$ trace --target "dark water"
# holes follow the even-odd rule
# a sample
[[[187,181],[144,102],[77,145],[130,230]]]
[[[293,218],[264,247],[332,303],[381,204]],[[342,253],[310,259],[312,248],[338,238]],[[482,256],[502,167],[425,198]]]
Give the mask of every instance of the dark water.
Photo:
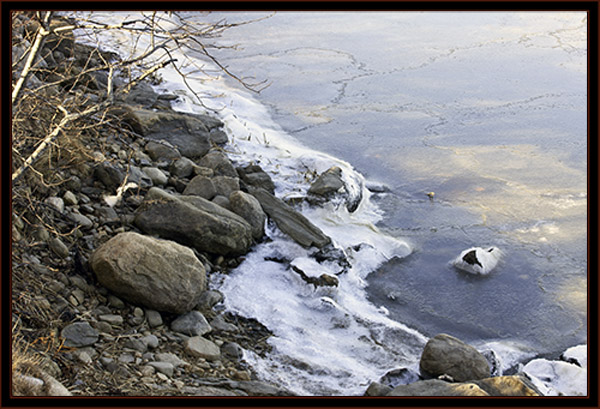
[[[385,214],[379,227],[394,236],[408,238],[415,251],[406,259],[393,259],[368,277],[368,296],[375,305],[387,308],[392,318],[431,336],[444,331],[468,341],[505,339],[518,340],[542,352],[555,352],[587,340],[587,244],[586,13],[277,13],[273,17],[228,31],[222,41],[243,46],[239,51],[224,50],[216,54],[235,72],[271,81],[271,86],[255,96],[269,108],[275,121],[304,144],[346,160],[370,180],[385,183],[390,190],[373,198]],[[450,267],[447,263],[463,250],[475,245],[500,247],[505,254],[502,264],[488,276],[469,276]],[[214,17],[237,21],[267,15],[252,13],[218,13]],[[425,195],[432,190],[436,195],[432,201]]]

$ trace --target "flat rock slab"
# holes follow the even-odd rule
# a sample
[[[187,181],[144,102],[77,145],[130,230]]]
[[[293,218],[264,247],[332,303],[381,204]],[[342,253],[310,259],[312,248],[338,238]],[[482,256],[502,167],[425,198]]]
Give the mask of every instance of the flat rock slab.
[[[326,235],[303,215],[292,208],[280,199],[265,190],[261,188],[248,187],[249,191],[260,203],[266,214],[275,221],[280,230],[284,232],[301,245],[305,247],[309,247],[313,246],[321,248],[332,242],[331,239]]]

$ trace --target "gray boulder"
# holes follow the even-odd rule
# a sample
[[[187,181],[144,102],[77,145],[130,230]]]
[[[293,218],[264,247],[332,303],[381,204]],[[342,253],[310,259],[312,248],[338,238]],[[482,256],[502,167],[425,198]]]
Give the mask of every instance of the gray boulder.
[[[231,162],[224,152],[219,150],[213,149],[199,160],[198,163],[199,166],[208,168],[213,170],[215,176],[222,176],[237,177],[238,175],[236,171]]]
[[[344,183],[341,178],[342,170],[338,167],[332,167],[320,175],[312,184],[308,191],[309,194],[317,195],[319,196],[328,197],[336,193],[344,187]]]
[[[212,179],[206,176],[198,175],[191,180],[186,187],[183,192],[184,195],[192,195],[199,196],[205,199],[210,200],[216,196],[217,192],[214,184]]]
[[[125,232],[117,235],[105,243],[92,254],[90,264],[100,283],[121,298],[135,304],[142,305],[151,309],[181,314],[189,311],[197,305],[201,294],[206,288],[206,273],[204,265],[197,259],[192,250],[174,242],[145,236],[131,232]]]
[[[274,195],[275,187],[274,183],[271,178],[260,166],[256,165],[248,165],[248,166],[237,168],[237,171],[241,179],[246,185],[251,186],[257,188],[262,188]]]
[[[439,334],[428,341],[424,348],[420,361],[420,369],[423,374],[428,376],[435,377],[442,375],[449,375],[454,381],[458,382],[482,379],[489,377],[491,371],[488,362],[484,356],[474,348],[468,345],[456,338],[446,334]]]
[[[257,198],[266,214],[275,221],[280,230],[284,232],[301,245],[305,247],[309,247],[313,246],[321,248],[332,242],[331,239],[322,232],[318,227],[313,224],[304,216],[290,207],[281,200],[265,190],[261,188],[257,188],[249,187],[249,192],[256,198]]]
[[[263,237],[265,232],[265,227],[266,215],[261,206],[260,202],[253,196],[247,193],[238,190],[229,195],[229,205],[231,210],[240,216],[249,223],[252,228],[252,235],[257,240]]]
[[[206,116],[175,112],[170,110],[156,111],[124,105],[115,110],[135,131],[149,139],[166,139],[180,151],[182,155],[191,158],[200,157],[206,154],[211,147],[210,134],[210,128],[223,124],[219,121],[211,119]]]
[[[169,169],[171,174],[178,177],[182,178],[186,178],[190,176],[194,171],[195,163],[188,158],[183,157],[174,161],[171,165]]]
[[[212,181],[215,188],[216,194],[229,198],[230,194],[236,191],[239,191],[240,189],[239,179],[236,177],[224,176],[220,175],[222,176],[217,176],[213,177]]]
[[[157,188],[151,188],[142,204],[138,209],[134,221],[137,227],[147,234],[157,235],[194,248],[202,252],[224,255],[236,255],[245,254],[253,242],[251,226],[238,215],[198,196],[175,196]]]

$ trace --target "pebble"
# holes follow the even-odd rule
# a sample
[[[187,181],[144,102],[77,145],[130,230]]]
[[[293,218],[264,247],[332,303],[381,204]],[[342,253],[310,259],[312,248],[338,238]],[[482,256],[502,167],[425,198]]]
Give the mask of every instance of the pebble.
[[[119,362],[126,363],[132,363],[135,361],[135,357],[132,354],[128,353],[123,353],[119,356],[118,360]]]
[[[63,200],[66,205],[72,205],[70,206],[76,205],[78,204],[78,200],[76,196],[73,192],[69,191],[66,191],[63,196]]]
[[[168,176],[161,170],[155,167],[145,167],[144,169],[143,167],[143,172],[151,179],[153,184],[155,185],[162,186],[167,184],[168,180]]]
[[[153,328],[163,325],[163,321],[161,315],[158,311],[147,309],[145,311],[146,318],[150,327]]]
[[[69,256],[69,250],[67,246],[58,238],[54,237],[49,240],[49,246],[52,251],[57,255],[62,258],[65,258]]]
[[[49,205],[51,206],[59,212],[62,213],[64,212],[65,206],[63,199],[62,199],[58,197],[48,197],[44,202]]]
[[[184,345],[185,345],[185,351],[191,355],[197,357],[201,357],[206,359],[212,361],[216,360],[220,358],[220,350],[218,346],[214,343],[200,336],[197,336],[187,339]]]
[[[223,316],[224,315],[219,315],[212,320],[210,324],[214,329],[222,331],[234,332],[238,332],[240,330],[234,325],[226,322]]]
[[[75,289],[72,293],[73,297],[78,301],[78,304],[82,304],[85,300],[85,293],[80,289]]]
[[[138,307],[135,307],[133,311],[134,318],[135,317],[143,317],[144,315],[144,313],[142,309]]]
[[[77,213],[71,212],[69,216],[73,221],[83,228],[89,229],[93,227],[93,223],[91,219],[83,215]],[[91,210],[92,210],[93,213],[93,207]]]
[[[43,227],[39,227],[33,232],[33,236],[37,241],[41,241],[44,242],[49,240],[50,236],[48,230]]]
[[[85,280],[81,277],[77,275],[73,275],[75,276],[71,276],[68,278],[71,284],[83,291],[85,291],[89,290],[89,286]]]
[[[206,319],[200,312],[196,311],[191,311],[191,312],[184,314],[180,316],[171,323],[171,329],[176,332],[179,332],[183,334],[192,336],[199,335],[203,335],[213,330]]]
[[[173,376],[174,369],[174,365],[169,362],[165,362],[159,361],[157,362],[149,362],[148,365],[156,369],[156,371],[170,377]]]
[[[176,355],[172,353],[159,353],[155,355],[155,359],[158,361],[167,362],[171,363],[174,367],[184,366],[188,366],[191,365],[187,362],[181,359]]]
[[[149,365],[145,365],[141,370],[142,375],[146,377],[151,376],[156,372],[156,370],[153,366]]]
[[[127,340],[125,344],[124,345],[125,347],[143,353],[147,350],[148,347],[146,343],[144,343],[141,339],[137,339],[134,338]]]
[[[141,341],[145,343],[149,349],[150,348],[153,349],[158,347],[159,343],[159,342],[158,338],[154,335],[150,334],[152,335],[147,335],[142,338],[141,337]]]
[[[109,323],[113,325],[119,325],[123,324],[123,318],[121,315],[111,314],[103,314],[105,315],[100,315],[99,318],[102,321],[104,321]]]
[[[107,298],[108,302],[108,304],[112,307],[119,309],[121,309],[125,307],[125,305],[123,301],[117,297],[111,294],[109,294]]]
[[[101,332],[106,333],[110,332],[112,330],[112,326],[107,322],[101,321],[94,324],[97,330]]]

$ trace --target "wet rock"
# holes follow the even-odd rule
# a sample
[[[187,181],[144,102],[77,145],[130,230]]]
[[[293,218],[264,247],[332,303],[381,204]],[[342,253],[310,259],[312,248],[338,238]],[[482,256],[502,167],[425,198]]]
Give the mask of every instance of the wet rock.
[[[253,196],[247,193],[238,190],[230,194],[229,199],[230,208],[232,211],[240,216],[249,223],[252,228],[252,236],[257,240],[264,236],[265,230],[266,215],[263,210],[258,200]]]
[[[251,226],[239,216],[198,196],[181,196],[177,197],[157,188],[152,188],[148,193],[143,204],[138,210],[135,219],[135,225],[147,234],[156,234],[162,237],[196,248],[198,251],[224,255],[234,255],[245,254],[249,249],[252,242]]]
[[[390,387],[391,388],[395,388],[396,386],[409,384],[417,381],[421,379],[419,374],[407,368],[400,368],[387,372],[381,379],[380,377],[379,383]]]
[[[222,302],[224,298],[222,293],[218,291],[213,290],[209,290],[202,293],[199,300],[197,307],[195,307],[207,312],[211,310],[214,306],[220,302]]]
[[[92,345],[98,341],[99,333],[86,322],[77,322],[67,325],[61,332],[61,337],[65,339],[64,345],[68,347],[82,347]]]
[[[213,170],[215,176],[220,176],[239,177],[235,169],[226,154],[219,150],[212,150],[208,153],[198,161],[198,165],[204,167],[208,168]]]
[[[210,361],[214,361],[219,359],[221,355],[220,349],[215,343],[200,336],[192,337],[185,341],[184,347],[186,352],[191,355],[195,357],[200,357]]]
[[[421,372],[425,375],[435,377],[442,375],[448,375],[458,382],[470,380],[484,379],[490,376],[490,367],[485,357],[474,348],[453,337],[446,334],[439,334],[427,342],[423,351],[420,362],[420,366]]]
[[[275,221],[280,230],[287,234],[298,243],[305,247],[315,246],[321,248],[332,242],[331,239],[322,232],[318,227],[313,224],[301,214],[293,209],[278,198],[261,188],[250,188],[248,192],[257,198],[266,214]]]
[[[207,200],[211,200],[216,196],[217,192],[212,179],[204,176],[199,175],[194,177],[186,187],[182,194],[187,195],[192,195],[199,196]]]
[[[271,178],[260,166],[256,165],[248,165],[248,166],[237,168],[238,175],[245,184],[257,188],[262,188],[269,192],[269,193],[274,194],[275,186]]]
[[[399,385],[385,396],[488,396],[490,395],[474,383],[451,383],[435,379],[419,381],[408,385]]]
[[[320,175],[311,185],[308,191],[309,195],[310,194],[316,195],[324,197],[328,197],[336,193],[345,186],[341,178],[342,172],[341,168],[337,167],[332,167]]]
[[[171,330],[182,333],[190,336],[203,335],[207,333],[213,331],[211,327],[208,323],[205,317],[200,312],[196,311],[192,311],[183,315],[182,315],[176,319],[171,323]]]
[[[142,169],[144,170],[143,171],[151,180],[153,185],[158,186],[162,186],[167,184],[168,180],[168,178],[163,171],[155,167],[146,167]]]
[[[90,263],[100,283],[120,297],[132,303],[145,306],[152,309],[182,314],[189,311],[196,305],[206,285],[206,272],[204,266],[196,257],[191,249],[170,241],[153,238],[130,232],[117,234],[93,253]]]
[[[365,396],[384,396],[391,392],[392,391],[392,387],[376,382],[372,382],[367,389],[365,393]]]

